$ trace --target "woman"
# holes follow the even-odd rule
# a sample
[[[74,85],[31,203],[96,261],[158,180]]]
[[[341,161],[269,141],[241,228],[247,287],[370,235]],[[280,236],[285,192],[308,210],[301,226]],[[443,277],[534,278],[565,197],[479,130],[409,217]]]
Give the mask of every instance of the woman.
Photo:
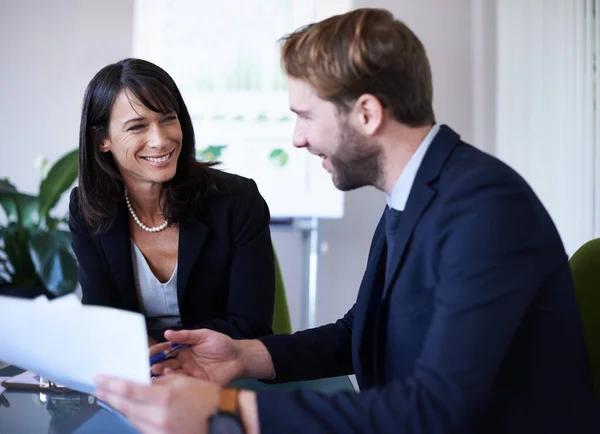
[[[163,333],[166,329],[210,328],[236,338],[251,338],[272,333],[271,328],[274,300],[274,262],[269,226],[270,217],[268,208],[252,180],[218,171],[211,164],[196,162],[194,136],[191,119],[177,86],[166,72],[154,64],[138,59],[126,59],[101,69],[91,81],[85,92],[80,129],[79,186],[71,192],[70,223],[74,251],[79,262],[78,275],[83,295],[83,303],[108,306],[141,312],[145,315],[151,344],[164,340]]]

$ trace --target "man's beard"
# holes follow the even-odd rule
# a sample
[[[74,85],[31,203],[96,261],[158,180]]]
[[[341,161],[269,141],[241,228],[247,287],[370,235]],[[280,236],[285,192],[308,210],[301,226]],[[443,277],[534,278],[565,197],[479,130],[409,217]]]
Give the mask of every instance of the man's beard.
[[[370,185],[377,185],[382,176],[381,165],[380,161],[382,150],[380,146],[368,138],[363,136],[346,122],[341,122],[340,129],[339,146],[336,154],[329,157],[332,167],[332,180],[337,189],[343,191],[347,191]]]

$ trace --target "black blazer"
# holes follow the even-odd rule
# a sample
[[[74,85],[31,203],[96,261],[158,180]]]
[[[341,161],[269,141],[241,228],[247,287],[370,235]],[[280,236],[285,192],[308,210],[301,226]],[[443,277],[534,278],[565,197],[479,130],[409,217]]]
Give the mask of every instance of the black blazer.
[[[269,226],[270,218],[269,210],[254,181],[233,175],[228,175],[237,178],[238,187],[233,193],[222,196],[211,196],[204,200],[195,218],[180,227],[178,254],[178,270],[177,293],[182,327],[186,329],[209,328],[226,334],[234,338],[250,338],[271,334],[274,302],[274,259]],[[71,193],[69,223],[75,252],[78,262],[78,278],[82,288],[83,303],[115,307],[133,311],[139,311],[134,281],[127,208],[124,202],[120,204],[117,218],[111,228],[98,236],[85,224],[80,214],[76,186]],[[164,340],[161,332],[151,334],[155,339]]]
[[[271,354],[279,381],[307,379],[355,373],[362,393],[358,394],[343,392],[328,396],[309,391],[296,392],[266,391],[257,394],[261,432],[343,433],[360,432],[427,434],[529,434],[600,433],[600,409],[593,387],[567,256],[553,222],[538,199],[522,178],[500,161],[464,143],[452,129],[442,126],[423,159],[400,221],[391,258],[392,269],[386,271],[385,213],[375,232],[357,301],[347,315],[336,323],[290,335],[261,337]]]

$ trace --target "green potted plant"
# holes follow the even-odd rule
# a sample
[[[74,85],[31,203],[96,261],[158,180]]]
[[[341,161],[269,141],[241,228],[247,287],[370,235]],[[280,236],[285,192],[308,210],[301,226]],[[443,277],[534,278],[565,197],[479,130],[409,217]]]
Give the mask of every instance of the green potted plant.
[[[38,196],[21,193],[5,178],[0,180],[0,208],[4,213],[4,217],[0,211],[0,294],[30,296],[44,294],[50,297],[62,295],[74,291],[77,285],[77,268],[76,261],[71,249],[71,240],[66,217],[59,218],[50,214],[65,191],[71,187],[77,177],[78,161],[78,150],[74,150],[61,157],[51,168],[41,182]]]

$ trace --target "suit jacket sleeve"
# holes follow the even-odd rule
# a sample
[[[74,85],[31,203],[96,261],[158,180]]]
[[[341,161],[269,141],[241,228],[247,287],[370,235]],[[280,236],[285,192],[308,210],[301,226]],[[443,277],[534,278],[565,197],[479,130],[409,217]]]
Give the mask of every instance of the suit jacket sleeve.
[[[435,290],[434,313],[412,375],[402,380],[356,394],[342,392],[328,397],[313,391],[266,391],[258,393],[260,425],[263,432],[331,432],[456,433],[477,432],[477,418],[486,410],[496,373],[516,331],[542,280],[551,277],[548,270],[566,266],[566,255],[557,254],[558,239],[548,239],[555,231],[550,220],[531,192],[517,176],[507,176],[507,171],[496,168],[483,167],[463,175],[450,186],[442,200],[444,212],[439,221],[439,279]]]
[[[78,262],[78,280],[82,289],[82,303],[87,304],[123,308],[116,283],[113,278],[104,254],[98,244],[94,241],[94,237],[82,218],[78,202],[77,187],[71,191],[69,210],[69,226],[72,239],[72,247]]]
[[[260,194],[254,181],[250,180],[245,183],[238,207],[233,210],[232,225],[234,248],[230,271],[230,278],[228,300],[226,311],[227,319],[215,319],[196,324],[194,328],[209,328],[236,338],[252,338],[272,334],[272,327],[275,287],[275,274],[273,248],[270,232],[270,213],[266,203]]]
[[[351,346],[353,319],[353,307],[344,317],[333,324],[326,325],[313,329],[297,332],[291,335],[279,335],[267,336],[260,339],[266,347],[272,358],[276,374],[275,379],[265,382],[274,383],[307,380],[353,374]]]

